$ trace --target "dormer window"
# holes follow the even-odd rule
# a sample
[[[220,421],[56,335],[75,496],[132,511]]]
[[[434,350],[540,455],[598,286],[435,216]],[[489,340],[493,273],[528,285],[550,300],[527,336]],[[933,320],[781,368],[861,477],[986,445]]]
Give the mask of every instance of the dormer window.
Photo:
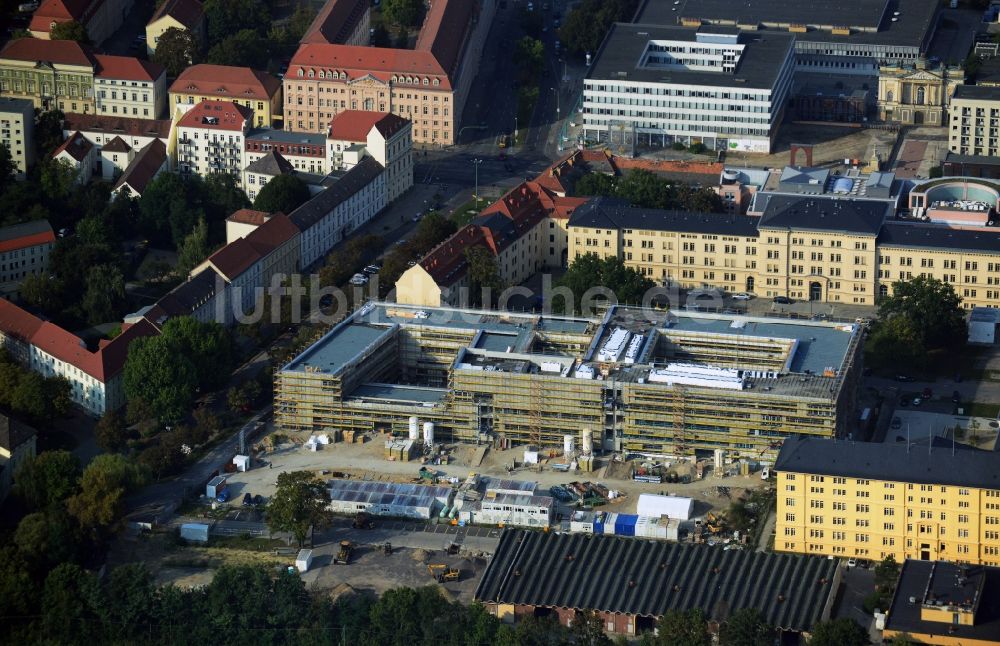
[[[314,70],[310,69],[308,75],[309,78],[313,78],[315,75],[315,74]]]
[[[325,74],[323,70],[320,70],[318,76],[320,79],[324,79],[325,78]]]
[[[429,82],[428,78],[424,77],[423,80],[423,85],[427,86],[428,84],[429,86]]]
[[[303,70],[300,67],[297,72],[297,76],[302,77],[304,76]]]

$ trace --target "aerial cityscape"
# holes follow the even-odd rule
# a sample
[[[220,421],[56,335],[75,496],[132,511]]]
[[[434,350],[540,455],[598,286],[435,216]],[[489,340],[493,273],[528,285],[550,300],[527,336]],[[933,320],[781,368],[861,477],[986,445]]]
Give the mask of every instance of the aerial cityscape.
[[[1000,0],[296,0],[6,0],[0,4],[0,642],[16,644],[205,644],[720,646],[1000,645]]]

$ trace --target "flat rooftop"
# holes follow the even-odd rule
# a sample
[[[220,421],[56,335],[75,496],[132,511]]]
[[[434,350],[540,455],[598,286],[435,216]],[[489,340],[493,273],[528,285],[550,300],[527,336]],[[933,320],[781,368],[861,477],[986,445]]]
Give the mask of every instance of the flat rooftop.
[[[694,85],[732,88],[736,92],[741,88],[772,89],[782,71],[782,64],[795,44],[793,34],[769,33],[766,38],[753,32],[742,32],[738,42],[745,47],[733,72],[692,70],[679,66],[640,66],[650,41],[679,41],[698,43],[699,30],[676,26],[661,26],[655,23],[639,24],[615,23],[600,48],[586,78],[593,80],[624,81]]]
[[[831,42],[901,46],[920,48],[926,47],[929,33],[935,28],[939,2],[934,0],[832,0],[828,2],[804,3],[793,0],[745,0],[735,3],[731,0],[682,0],[676,5],[666,0],[645,0],[637,13],[636,22],[663,25],[680,24],[681,20],[699,20],[712,23],[762,26],[761,34],[787,33],[787,24],[806,26],[806,32],[794,34],[797,41],[818,43]],[[850,34],[832,34],[831,27],[849,28]]]
[[[675,383],[678,372],[696,374],[690,386],[731,387],[739,370],[745,383],[739,389],[757,388],[783,395],[827,398],[836,390],[859,332],[858,325],[697,312],[654,310],[614,306],[601,320],[528,314],[370,303],[340,324],[286,366],[285,371],[336,373],[365,354],[366,350],[397,331],[434,329],[464,332],[457,337],[459,345],[451,369],[546,375],[565,378],[594,379],[611,374],[619,381],[645,383]],[[442,401],[446,389],[382,383],[364,383],[350,393],[351,399],[427,405]],[[684,332],[684,343],[696,348],[662,364],[663,357],[654,356],[657,340],[674,337]],[[546,344],[545,335],[566,334],[568,346]],[[741,342],[747,346],[745,361],[739,362]],[[669,370],[670,380],[659,373],[651,377],[653,370]],[[614,351],[607,349],[612,337],[619,339]],[[718,364],[712,362],[716,349],[720,349]]]
[[[352,359],[360,355],[363,350],[390,333],[390,327],[379,327],[352,322],[339,324],[285,366],[282,371],[309,372],[321,372],[329,374],[336,374]]]

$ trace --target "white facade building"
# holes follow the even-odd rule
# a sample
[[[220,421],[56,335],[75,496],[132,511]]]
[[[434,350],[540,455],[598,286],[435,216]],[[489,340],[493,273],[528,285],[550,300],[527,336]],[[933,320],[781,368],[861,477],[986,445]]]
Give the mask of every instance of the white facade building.
[[[794,35],[769,32],[766,37],[724,26],[706,26],[696,29],[615,23],[602,45],[584,81],[583,117],[584,135],[587,140],[666,147],[678,141],[686,145],[703,144],[710,149],[770,152],[790,93],[795,66]]]
[[[24,179],[27,171],[34,163],[34,108],[32,103],[29,99],[0,97],[0,145],[6,145],[16,166],[16,179]]]
[[[5,298],[17,293],[21,283],[27,276],[47,272],[50,253],[56,239],[50,224],[45,220],[37,220],[0,228],[0,292]]]
[[[291,213],[289,217],[302,233],[300,239],[300,268],[304,270],[321,258],[336,244],[342,241],[353,231],[370,220],[387,206],[384,167],[371,157],[366,157],[329,187]]]
[[[203,176],[215,172],[228,172],[236,178],[236,184],[242,186],[243,154],[245,136],[252,122],[253,112],[250,108],[232,102],[207,100],[199,103],[185,113],[178,122],[177,167],[182,174],[193,173]]]
[[[94,77],[94,92],[96,103],[96,113],[102,115],[117,115],[145,119],[159,119],[164,113],[167,99],[166,72],[163,67],[155,63],[132,57],[101,55],[94,55],[97,62],[97,70]]]

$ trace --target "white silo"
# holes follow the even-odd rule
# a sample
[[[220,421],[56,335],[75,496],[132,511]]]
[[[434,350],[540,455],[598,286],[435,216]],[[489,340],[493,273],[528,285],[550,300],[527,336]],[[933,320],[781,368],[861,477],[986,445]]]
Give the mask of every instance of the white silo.
[[[564,437],[564,455],[570,455],[574,452],[575,444],[575,439],[574,435],[570,434],[566,434]]]
[[[418,441],[420,436],[419,423],[419,419],[415,416],[409,417],[408,439],[414,441]]]
[[[585,427],[581,432],[581,443],[582,453],[585,455],[591,455],[593,451],[593,437],[591,429]]]
[[[425,446],[432,446],[434,443],[434,424],[431,422],[425,422],[423,425],[423,441]]]

